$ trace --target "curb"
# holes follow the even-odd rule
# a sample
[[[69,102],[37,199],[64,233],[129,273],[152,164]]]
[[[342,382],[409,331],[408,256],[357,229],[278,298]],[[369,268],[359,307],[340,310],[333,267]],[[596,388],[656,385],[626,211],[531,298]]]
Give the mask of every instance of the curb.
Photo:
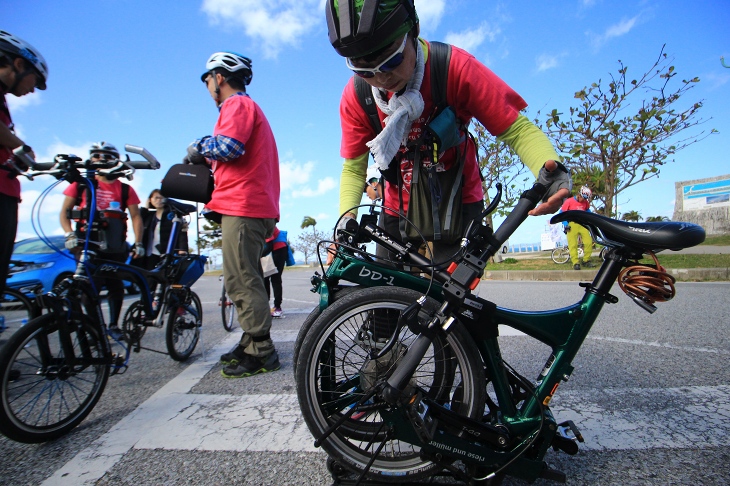
[[[511,271],[508,270],[504,271],[485,271],[483,280],[533,281],[592,281],[596,275],[597,270],[516,270]],[[730,281],[730,268],[694,268],[692,269],[668,269],[668,272],[678,281],[685,281],[689,282],[698,281]]]

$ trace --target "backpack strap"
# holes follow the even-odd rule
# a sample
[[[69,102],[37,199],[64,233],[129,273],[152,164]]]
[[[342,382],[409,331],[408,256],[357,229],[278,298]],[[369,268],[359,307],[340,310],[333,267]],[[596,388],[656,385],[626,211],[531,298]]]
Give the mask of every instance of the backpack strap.
[[[451,54],[451,45],[435,41],[430,42],[430,58],[431,60],[430,69],[431,91],[432,99],[436,108],[436,114],[440,113],[442,110],[448,106],[447,99],[448,71]]]
[[[358,99],[361,106],[369,118],[371,126],[377,135],[382,131],[382,125],[378,113],[377,106],[373,97],[371,87],[364,79],[357,75],[353,75],[354,88]]]
[[[129,185],[125,184],[126,183],[121,183],[122,186],[121,191],[122,196],[121,197],[122,201],[120,201],[120,205],[123,212],[127,210],[127,202],[129,195]]]

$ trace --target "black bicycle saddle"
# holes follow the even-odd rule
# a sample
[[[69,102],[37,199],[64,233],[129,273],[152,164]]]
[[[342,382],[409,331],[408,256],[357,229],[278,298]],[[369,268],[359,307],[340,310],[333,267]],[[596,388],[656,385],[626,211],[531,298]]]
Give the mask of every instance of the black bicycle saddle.
[[[667,221],[667,222],[636,223],[617,220],[586,211],[572,210],[554,215],[550,221],[552,225],[565,221],[573,221],[590,229],[596,235],[610,243],[614,242],[637,250],[658,251],[667,249],[678,250],[698,245],[705,240],[705,230],[700,226],[692,223]]]

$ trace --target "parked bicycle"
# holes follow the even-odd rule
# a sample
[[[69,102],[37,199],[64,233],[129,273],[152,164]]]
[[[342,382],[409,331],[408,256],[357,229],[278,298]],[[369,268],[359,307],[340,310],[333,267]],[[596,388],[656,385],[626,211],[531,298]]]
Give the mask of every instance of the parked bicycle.
[[[564,264],[570,261],[570,254],[568,246],[563,244],[559,244],[551,251],[551,258],[554,263],[559,264]],[[584,248],[582,243],[578,245],[578,257],[579,261],[584,261]],[[600,260],[605,260],[605,255],[607,251],[607,247],[602,247],[599,253]]]
[[[84,243],[74,276],[62,280],[49,292],[36,298],[42,313],[15,332],[0,350],[0,431],[10,439],[30,443],[52,440],[69,432],[89,414],[100,398],[110,375],[121,374],[127,369],[131,352],[140,350],[139,342],[147,325],[159,325],[163,318],[167,321],[166,340],[171,356],[183,360],[191,354],[199,337],[202,320],[202,308],[199,298],[189,287],[201,274],[205,257],[172,256],[170,247],[160,266],[150,272],[127,264],[93,258],[95,247],[100,247],[108,224],[104,211],[97,211],[93,179],[96,172],[109,176],[131,178],[136,169],[155,169],[159,167],[157,160],[144,148],[126,145],[127,152],[143,156],[145,161],[84,160],[72,155],[57,155],[52,163],[37,163],[26,157],[27,170],[16,167],[19,174],[32,178],[42,175],[52,175],[60,181],[85,182],[86,200],[91,201],[87,208],[74,215],[88,222]],[[99,291],[94,282],[95,277],[131,280],[141,289],[141,301],[134,303],[124,318],[123,331],[119,337],[108,331],[102,311]],[[154,297],[150,295],[149,281],[158,282]],[[123,348],[123,353],[113,353],[112,345]],[[176,208],[178,218],[186,209]],[[22,150],[16,150],[16,157],[23,157]],[[39,197],[41,202],[52,186]],[[179,231],[179,220],[174,231]]]
[[[38,310],[35,301],[35,293],[26,293],[17,289],[11,288],[6,288],[1,292],[0,299],[0,334],[13,332],[37,316]],[[10,261],[12,266],[14,261]]]
[[[543,311],[523,311],[504,308],[473,294],[488,262],[541,198],[544,189],[537,184],[522,197],[512,212],[495,232],[480,223],[467,230],[463,250],[444,271],[436,269],[410,245],[378,228],[371,213],[339,233],[336,257],[324,275],[315,274],[312,280],[321,302],[306,321],[297,340],[295,376],[300,409],[316,443],[328,453],[328,468],[337,481],[346,479],[401,483],[445,471],[468,484],[495,484],[508,475],[531,482],[539,478],[565,482],[565,474],[549,467],[543,458],[550,448],[573,455],[583,438],[574,422],[559,422],[548,407],[560,384],[569,380],[576,355],[604,305],[619,301],[611,292],[614,281],[640,307],[654,313],[655,304],[675,297],[674,280],[657,261],[655,252],[694,246],[704,241],[705,231],[695,224],[667,222],[631,224],[583,211],[567,211],[553,217],[551,223],[574,221],[587,227],[609,250],[593,282],[578,284],[586,289],[581,301],[563,308]],[[551,350],[538,376],[531,381],[503,360],[497,325],[507,325],[548,346]],[[362,244],[372,240],[394,254],[396,263],[419,268],[433,277],[426,280],[375,260]],[[639,263],[645,253],[651,256],[655,264]]]
[[[220,275],[219,280],[221,283],[221,295],[218,304],[220,308],[223,328],[230,333],[234,329],[234,325],[236,322],[237,313],[235,305],[228,295],[225,286],[225,282],[224,275]],[[219,227],[218,229],[212,230],[201,231],[200,234],[216,238],[222,237],[222,231]]]

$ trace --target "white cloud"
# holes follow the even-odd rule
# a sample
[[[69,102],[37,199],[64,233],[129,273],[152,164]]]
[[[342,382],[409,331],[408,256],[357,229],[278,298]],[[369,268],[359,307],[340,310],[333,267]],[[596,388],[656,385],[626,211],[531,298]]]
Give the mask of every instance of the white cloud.
[[[295,161],[286,161],[280,163],[280,181],[282,194],[288,194],[293,198],[320,196],[338,186],[335,179],[331,177],[327,177],[317,180],[317,183],[310,182],[315,169],[315,163],[310,161],[303,164],[298,163]]]
[[[36,160],[41,161],[52,161],[55,156],[59,154],[72,154],[84,158],[88,155],[90,147],[93,142],[89,141],[76,145],[69,145],[57,139],[46,149],[45,153],[36,153]]]
[[[416,5],[416,9],[419,19],[419,23],[421,27],[421,34],[437,28],[443,16],[445,8],[445,0],[419,0]]]
[[[556,55],[542,54],[536,57],[536,68],[538,72],[546,71],[557,67],[561,64],[561,59],[567,56],[567,54],[563,53]]]
[[[479,27],[456,33],[451,32],[446,35],[445,42],[451,44],[455,45],[469,52],[473,52],[478,47],[486,40],[492,43],[501,32],[501,28],[491,26],[488,22],[483,22]]]
[[[614,38],[623,36],[629,32],[636,26],[639,19],[639,14],[629,19],[626,18],[622,19],[619,23],[609,26],[603,34],[598,35],[590,33],[592,45],[596,48],[601,48],[605,43]]]
[[[42,96],[40,92],[36,91],[20,97],[17,97],[13,95],[5,97],[8,104],[8,107],[11,113],[16,113],[30,106],[36,106],[42,104]]]
[[[708,81],[710,85],[710,90],[713,90],[728,83],[730,80],[730,74],[722,74],[710,73],[700,79]]]
[[[320,179],[317,183],[317,187],[312,187],[310,184],[301,189],[292,191],[292,197],[296,198],[301,197],[313,197],[320,196],[333,189],[337,186],[335,179],[331,177],[325,177],[324,179]]]
[[[211,23],[237,28],[242,26],[246,35],[258,42],[266,58],[276,58],[279,52],[286,46],[297,46],[303,36],[315,28],[321,27],[323,18],[323,6],[321,0],[278,0],[269,2],[257,0],[204,0],[201,8],[203,12],[207,14]]]
[[[280,162],[280,184],[282,193],[287,192],[294,188],[307,183],[314,168],[314,162],[307,162],[302,164],[292,161]]]

